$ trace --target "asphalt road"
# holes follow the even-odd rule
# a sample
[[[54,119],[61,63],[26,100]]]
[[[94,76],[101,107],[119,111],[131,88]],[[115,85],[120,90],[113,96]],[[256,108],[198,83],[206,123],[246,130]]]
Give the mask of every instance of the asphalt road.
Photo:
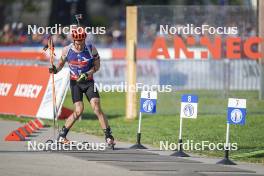
[[[54,131],[50,128],[45,128],[40,130],[29,137],[27,141],[15,142],[7,142],[3,139],[8,133],[23,125],[17,122],[0,120],[0,135],[1,139],[0,144],[0,175],[11,176],[23,176],[50,175],[59,176],[76,175],[80,176],[84,175],[103,176],[125,176],[144,176],[155,175],[168,176],[172,175],[179,176],[257,176],[264,175],[264,166],[256,164],[240,163],[236,166],[227,166],[215,164],[220,158],[202,158],[198,156],[187,158],[180,158],[169,155],[173,152],[167,151],[163,151],[150,147],[146,150],[133,150],[128,148],[133,144],[118,142],[115,150],[107,149],[102,151],[98,150],[78,150],[74,147],[69,151],[62,150],[58,151],[41,151],[43,150],[33,151],[28,149],[28,142],[44,143],[48,139],[52,138]],[[69,139],[77,141],[86,141],[94,144],[104,142],[104,139],[85,134],[70,132]],[[93,149],[99,149],[95,147]]]

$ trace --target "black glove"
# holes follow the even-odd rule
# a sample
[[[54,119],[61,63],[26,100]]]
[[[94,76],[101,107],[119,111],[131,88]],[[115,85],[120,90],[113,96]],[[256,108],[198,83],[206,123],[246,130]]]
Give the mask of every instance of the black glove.
[[[56,66],[55,65],[51,65],[53,66],[49,68],[49,73],[53,73],[56,74],[58,72]]]

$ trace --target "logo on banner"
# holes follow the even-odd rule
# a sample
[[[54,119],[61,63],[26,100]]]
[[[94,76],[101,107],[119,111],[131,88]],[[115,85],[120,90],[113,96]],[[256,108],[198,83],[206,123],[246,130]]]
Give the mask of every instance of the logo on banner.
[[[0,96],[7,96],[12,86],[12,84],[8,83],[0,83]]]
[[[197,112],[198,100],[198,96],[194,95],[182,95],[181,108],[181,117],[184,118],[197,118]]]
[[[157,97],[157,92],[153,91],[143,91],[141,92],[140,107],[140,112],[145,113],[156,113],[156,109]]]
[[[37,98],[42,88],[42,86],[41,85],[25,84],[18,84],[16,90],[14,94],[14,96],[20,97],[31,98]]]
[[[236,124],[243,125],[245,124],[246,112],[246,99],[239,99],[229,98],[228,103],[227,121],[230,124]]]

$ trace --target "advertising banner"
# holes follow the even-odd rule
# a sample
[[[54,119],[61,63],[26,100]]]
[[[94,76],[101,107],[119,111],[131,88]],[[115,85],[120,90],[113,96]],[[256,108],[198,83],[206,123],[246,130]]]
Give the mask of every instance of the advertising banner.
[[[0,103],[1,101],[0,112],[2,114],[13,114],[19,116],[24,116],[45,118],[52,119],[52,103],[50,73],[49,75],[47,67],[25,66],[12,66],[0,65]],[[69,73],[68,69],[64,69],[55,76],[56,88],[57,108],[60,109],[65,95],[67,91],[69,84]]]

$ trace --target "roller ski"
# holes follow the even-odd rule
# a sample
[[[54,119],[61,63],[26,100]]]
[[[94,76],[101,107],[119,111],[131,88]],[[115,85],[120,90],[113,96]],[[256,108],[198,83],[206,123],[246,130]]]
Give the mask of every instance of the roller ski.
[[[114,137],[112,136],[112,132],[110,127],[108,127],[108,128],[104,130],[105,136],[105,140],[108,148],[112,149],[113,150],[114,150],[115,144],[116,144],[114,140]]]
[[[68,131],[64,126],[59,132],[59,134],[57,138],[58,139],[52,140],[50,139],[46,141],[46,144],[50,144],[55,145],[57,146],[57,150],[61,150],[61,147],[58,146],[69,146],[73,144],[73,142],[68,140],[66,137],[66,136],[68,132]]]
[[[70,142],[66,137],[66,136],[69,131],[69,129],[65,128],[65,126],[63,126],[63,127],[59,132],[59,136],[58,134],[57,140],[47,140],[46,143],[51,143],[64,144],[68,145],[71,144],[71,140]]]
[[[65,126],[62,126],[64,127],[60,130],[59,135],[57,139],[57,143],[63,145],[72,145],[73,147],[77,145],[79,143],[76,141],[71,141],[66,138],[67,133],[68,135],[69,129],[65,128]],[[82,146],[83,145],[89,146],[89,142],[85,141],[81,142]]]

